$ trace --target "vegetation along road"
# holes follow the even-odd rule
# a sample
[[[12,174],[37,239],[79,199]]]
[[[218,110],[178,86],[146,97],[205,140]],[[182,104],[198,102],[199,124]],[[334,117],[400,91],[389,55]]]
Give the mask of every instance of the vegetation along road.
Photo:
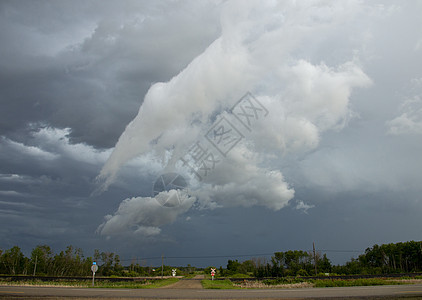
[[[111,298],[128,299],[132,298],[145,299],[213,299],[278,299],[288,298],[291,299],[310,298],[314,299],[331,298],[353,298],[360,299],[364,298],[371,299],[390,299],[404,298],[409,299],[420,299],[422,296],[422,284],[415,285],[376,286],[356,287],[326,288],[275,289],[243,289],[221,290],[190,288],[185,289],[179,288],[135,289],[102,289],[74,288],[40,287],[36,287],[0,286],[0,298],[15,299],[30,298],[55,299],[72,297],[77,299],[80,298]]]

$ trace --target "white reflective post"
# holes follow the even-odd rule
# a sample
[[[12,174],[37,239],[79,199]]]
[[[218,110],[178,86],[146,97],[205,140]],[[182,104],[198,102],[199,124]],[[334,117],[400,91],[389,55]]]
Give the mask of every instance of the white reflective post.
[[[93,273],[92,282],[92,286],[94,286],[95,276],[96,271],[98,270],[98,266],[97,266],[96,262],[93,262],[92,267],[91,265],[91,269]]]

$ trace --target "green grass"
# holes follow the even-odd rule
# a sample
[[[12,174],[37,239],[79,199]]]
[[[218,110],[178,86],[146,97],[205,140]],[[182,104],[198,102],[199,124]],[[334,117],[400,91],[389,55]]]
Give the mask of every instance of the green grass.
[[[236,274],[228,275],[224,277],[235,278],[250,278],[251,276],[249,274],[237,273]]]
[[[61,280],[53,281],[31,280],[19,280],[15,281],[7,280],[0,280],[0,285],[19,285],[23,286],[27,285],[36,286],[62,286],[79,287],[83,287],[87,286],[92,285],[92,280],[85,280],[81,281],[73,280]]]
[[[311,280],[307,280],[299,278],[279,278],[281,279],[269,280],[264,280],[263,283],[267,285],[288,284],[298,283],[303,282],[309,282],[314,284],[314,287],[340,287],[363,286],[391,285],[412,284],[398,280],[392,280],[375,278],[367,279],[333,279]],[[205,289],[239,289],[240,287],[233,286],[233,284],[229,279],[223,280],[202,280],[202,284]]]
[[[413,276],[415,277],[407,276],[402,276],[404,277],[400,277],[400,279],[411,279],[409,280],[414,279],[422,279],[422,276]]]
[[[291,284],[305,282],[313,283],[314,287],[340,287],[363,286],[390,285],[395,285],[410,284],[412,283],[405,282],[398,280],[382,279],[378,278],[370,279],[327,279],[317,280],[296,278],[292,278],[286,277],[287,278],[282,278],[270,280],[265,280],[261,281],[266,285]],[[207,289],[225,289],[242,288],[233,286],[233,283],[229,280],[203,280],[202,283],[203,287]]]
[[[227,280],[203,280],[201,281],[202,285],[205,289],[239,289],[239,287],[237,287],[233,286],[233,284],[230,280],[226,279]]]
[[[412,284],[412,283],[396,280],[376,278],[360,279],[330,279],[306,280],[299,278],[291,278],[287,277],[273,280],[264,280],[263,283],[267,285],[286,284],[298,283],[303,281],[314,283],[314,287],[338,287],[361,286],[390,285]],[[176,278],[170,278],[166,279],[161,279],[141,281],[122,281],[114,282],[106,280],[96,280],[94,288],[126,288],[130,289],[157,288],[175,283],[180,279]],[[60,286],[79,287],[92,288],[92,280],[65,280],[51,281],[29,280],[12,281],[6,280],[0,280],[0,285],[23,285],[46,286]],[[231,281],[227,279],[223,280],[212,280],[206,279],[201,282],[205,289],[240,289],[240,287],[235,287]]]
[[[315,287],[339,287],[360,286],[366,286],[389,285],[396,285],[407,284],[407,283],[399,281],[400,280],[388,280],[375,278],[371,279],[367,278],[369,279],[350,279],[346,280],[338,279],[330,279],[316,280],[314,281]]]
[[[300,283],[305,282],[309,282],[313,283],[313,280],[309,279],[303,279],[299,277],[283,277],[275,279],[271,279],[263,280],[262,282],[267,285],[271,285],[288,284]]]
[[[178,282],[180,280],[177,278],[169,278],[167,279],[157,280],[151,283],[153,284],[146,286],[144,287],[146,288],[157,288],[165,286]]]
[[[93,288],[119,288],[138,289],[147,288],[145,289],[158,288],[175,283],[180,280],[176,278],[169,278],[167,279],[150,280],[142,281],[137,281],[123,282],[99,281],[95,283],[95,287]],[[91,286],[93,285],[89,286],[87,287],[93,287]]]
[[[180,280],[176,278],[169,278],[167,279],[150,280],[142,281],[120,281],[114,282],[106,280],[96,281],[94,287],[92,287],[92,280],[85,280],[81,281],[73,280],[43,281],[37,280],[7,281],[0,281],[0,285],[22,285],[45,286],[64,286],[75,287],[98,288],[127,288],[131,289],[150,288],[157,288],[172,284]]]
[[[131,282],[121,282],[101,281],[96,281],[94,287],[92,287],[92,283],[86,287],[99,288],[125,288],[132,289],[145,288],[149,288],[152,283],[151,281]]]

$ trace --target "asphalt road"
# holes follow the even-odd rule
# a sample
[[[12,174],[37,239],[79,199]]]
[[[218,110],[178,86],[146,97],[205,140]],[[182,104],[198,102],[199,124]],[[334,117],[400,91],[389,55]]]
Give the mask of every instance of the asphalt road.
[[[0,286],[0,298],[15,299],[23,299],[27,298],[34,299],[56,299],[72,297],[73,299],[96,298],[111,298],[128,299],[132,298],[145,299],[265,299],[302,299],[306,298],[321,299],[333,298],[337,299],[345,298],[389,299],[403,298],[412,299],[422,299],[422,284],[415,285],[376,286],[366,287],[326,288],[284,289],[261,289],[239,290],[210,290],[194,288],[140,289],[117,289],[83,288],[34,287]]]

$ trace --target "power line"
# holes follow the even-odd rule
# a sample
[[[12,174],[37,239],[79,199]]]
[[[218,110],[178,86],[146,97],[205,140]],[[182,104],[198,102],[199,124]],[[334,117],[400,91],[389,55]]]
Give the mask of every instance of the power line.
[[[194,256],[164,256],[164,259],[199,259],[222,258],[229,258],[246,257],[263,256],[267,256],[274,255],[274,251],[273,253],[265,253],[243,254],[221,255],[216,255]],[[316,251],[321,252],[347,253],[362,253],[362,250],[350,250],[328,249],[316,249]],[[139,258],[138,256],[138,260],[147,260],[160,259],[163,257],[161,256],[156,256],[154,257],[147,257]],[[133,258],[129,259],[120,259],[120,261],[131,261],[135,259]],[[312,252],[314,250],[307,250],[308,252]]]
[[[197,258],[220,258],[235,257],[239,257],[258,256],[265,256],[272,255],[275,253],[261,253],[257,254],[246,254],[228,255],[219,255],[201,256],[190,256],[192,257],[186,256],[181,256],[167,257],[165,258],[178,259]]]
[[[333,250],[321,249],[317,249],[317,251],[326,252],[332,252],[347,253],[347,252],[352,253],[362,253],[362,250]]]
[[[257,254],[244,254],[224,255],[217,255],[197,256],[164,256],[165,259],[197,259],[216,258],[221,258],[240,257],[261,256],[267,256],[275,254],[273,253],[259,253]],[[156,257],[152,257],[138,258],[140,260],[157,259],[161,259],[161,255]],[[134,259],[132,259],[120,259],[120,261],[130,261]]]

